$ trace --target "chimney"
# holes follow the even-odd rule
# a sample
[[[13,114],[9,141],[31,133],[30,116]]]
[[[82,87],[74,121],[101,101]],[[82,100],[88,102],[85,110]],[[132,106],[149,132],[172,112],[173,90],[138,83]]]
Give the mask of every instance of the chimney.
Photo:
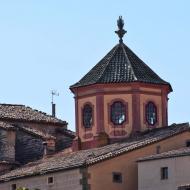
[[[55,117],[56,115],[56,104],[52,102],[52,116]]]
[[[44,150],[43,156],[46,156],[47,154],[47,142],[43,142]]]
[[[50,155],[54,153],[55,153],[55,140],[53,139],[47,139],[44,143],[43,141],[44,151],[44,156]]]

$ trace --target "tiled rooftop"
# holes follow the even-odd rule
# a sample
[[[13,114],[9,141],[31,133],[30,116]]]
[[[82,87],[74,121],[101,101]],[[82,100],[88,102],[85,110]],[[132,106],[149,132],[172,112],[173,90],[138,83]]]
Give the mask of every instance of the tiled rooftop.
[[[175,150],[170,150],[172,151],[165,152],[158,154],[151,155],[143,158],[139,158],[138,161],[139,162],[152,160],[163,159],[177,157],[186,156],[190,156],[190,148],[186,147],[183,148]]]
[[[55,139],[55,137],[48,134],[42,131],[40,131],[36,129],[31,128],[22,126],[17,126],[9,124],[10,123],[0,121],[0,128],[6,130],[21,130],[26,132],[27,133],[31,133],[29,134],[37,136],[43,139],[46,139],[50,138]],[[70,131],[66,129],[64,130],[69,132],[67,133],[70,133]]]
[[[22,167],[12,171],[4,175],[0,176],[0,182],[7,181],[14,179],[28,176],[39,175],[50,172],[57,171],[90,165],[101,161],[115,157],[128,152],[148,145],[162,140],[186,131],[190,131],[189,123],[184,123],[182,124],[174,124],[170,126],[161,128],[155,129],[141,133],[136,136],[130,137],[126,141],[109,145],[103,147],[86,150],[84,150],[66,154],[62,152],[56,154],[41,160],[26,165]]]
[[[178,189],[179,190],[185,190],[190,188],[190,183],[186,184],[184,184],[179,186]]]
[[[121,44],[116,45],[106,56],[87,73],[81,80],[70,87],[71,89],[77,87],[85,86],[94,84],[111,83],[120,83],[141,82],[153,84],[158,84],[169,85],[172,92],[172,88],[170,84],[162,79],[147,65],[132,51],[123,43],[119,43]]]
[[[37,136],[43,139],[55,139],[57,138],[53,136],[48,134],[45,132],[31,128],[22,126],[23,127],[20,126],[16,128],[18,128],[18,129],[23,131],[32,135]]]
[[[43,112],[31,108],[23,105],[9,104],[0,104],[0,120],[6,121],[4,120],[21,121],[33,122],[42,123],[47,123],[52,124],[63,125],[67,124],[66,122],[51,116]]]
[[[6,122],[4,122],[0,121],[0,128],[4,129],[5,130],[15,130],[16,129],[15,126],[12,125]]]

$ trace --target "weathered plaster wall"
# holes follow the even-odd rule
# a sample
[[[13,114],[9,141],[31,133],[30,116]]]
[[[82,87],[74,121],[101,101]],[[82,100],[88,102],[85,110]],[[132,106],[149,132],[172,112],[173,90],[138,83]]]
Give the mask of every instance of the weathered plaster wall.
[[[88,171],[90,175],[90,178],[88,182],[90,185],[92,190],[106,189],[113,190],[117,189],[118,190],[127,190],[125,189],[137,190],[138,188],[138,172],[136,160],[141,157],[147,156],[148,155],[155,154],[158,144],[161,148],[160,151],[162,152],[183,147],[186,145],[186,140],[190,138],[190,132],[186,132],[178,135],[162,141],[131,152],[122,155],[97,164],[89,167]],[[121,172],[123,176],[123,182],[121,183],[113,183],[112,178],[112,172]]]
[[[129,136],[132,132],[136,132],[143,131],[149,128],[162,127],[167,125],[167,95],[169,91],[167,91],[168,86],[158,85],[154,85],[142,83],[128,83],[124,84],[99,84],[91,86],[83,87],[77,90],[75,99],[76,119],[77,132],[78,132],[81,142],[87,145],[86,148],[98,146],[97,134],[103,133],[105,132],[108,136],[111,142],[112,142],[118,139],[123,139]],[[126,121],[121,125],[115,125],[111,122],[110,117],[110,107],[114,101],[118,101],[120,100],[127,106],[127,110]],[[85,129],[82,122],[82,108],[86,103],[90,103],[93,107],[93,124],[91,129]],[[146,104],[151,100],[157,107],[157,123],[153,126],[149,125],[146,120],[145,111]]]
[[[10,188],[12,184],[16,184],[17,188],[20,187],[26,187],[32,190],[34,189],[47,190],[83,190],[82,187],[81,183],[80,185],[81,179],[82,177],[79,169],[74,169],[76,170],[73,170],[58,172],[50,174],[45,174],[40,176],[36,176],[32,177],[24,178],[17,180],[13,180],[9,182],[3,183],[0,184],[0,189],[3,190],[10,190]],[[48,177],[52,177],[54,178],[54,182],[52,185],[48,185],[48,182],[47,184]]]
[[[190,156],[183,156],[185,157],[180,157],[172,158],[157,160],[142,162],[138,163],[138,173],[139,179],[138,177],[139,190],[153,190],[151,189],[158,190],[168,190],[172,189],[177,190],[179,186],[187,184],[189,184],[190,176]],[[164,180],[161,180],[161,176],[160,173],[161,167],[168,167],[168,179]]]

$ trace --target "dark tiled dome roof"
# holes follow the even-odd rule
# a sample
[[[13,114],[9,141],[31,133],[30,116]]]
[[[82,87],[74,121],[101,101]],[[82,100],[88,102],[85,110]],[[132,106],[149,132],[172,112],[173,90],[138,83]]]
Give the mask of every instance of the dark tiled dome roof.
[[[171,90],[172,92],[172,88],[170,84],[162,79],[149,67],[131,50],[123,43],[119,43],[97,64],[78,82],[71,86],[70,88],[80,87],[95,84],[119,83],[141,82],[153,84],[158,84],[169,85]]]

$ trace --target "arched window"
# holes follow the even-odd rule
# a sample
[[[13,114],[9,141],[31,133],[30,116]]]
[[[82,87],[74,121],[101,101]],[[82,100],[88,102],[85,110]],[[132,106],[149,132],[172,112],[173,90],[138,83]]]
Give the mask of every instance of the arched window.
[[[148,102],[148,104],[146,106],[146,121],[147,121],[149,125],[155,125],[157,121],[157,108],[153,102]]]
[[[126,108],[125,104],[124,104],[121,102],[119,101],[114,102],[111,106],[111,122],[116,125],[120,125],[124,123],[126,120]]]
[[[83,126],[86,128],[90,128],[92,125],[92,121],[93,117],[92,119],[93,110],[91,106],[92,105],[86,104],[83,109]]]

